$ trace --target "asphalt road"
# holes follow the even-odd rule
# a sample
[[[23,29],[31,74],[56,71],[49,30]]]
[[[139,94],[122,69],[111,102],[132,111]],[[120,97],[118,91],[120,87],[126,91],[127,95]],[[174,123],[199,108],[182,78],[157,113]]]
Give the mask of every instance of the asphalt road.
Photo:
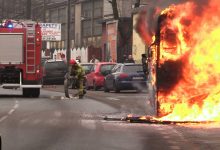
[[[128,122],[114,121],[107,121],[103,120],[103,116],[109,116],[120,117],[130,113],[136,114],[151,113],[148,102],[146,100],[147,93],[132,93],[126,92],[117,94],[115,93],[109,93],[90,91],[85,98],[81,100],[77,99],[67,99],[63,98],[62,87],[58,86],[54,88],[43,89],[40,98],[22,98],[20,90],[4,90],[0,89],[0,133],[2,137],[3,145],[3,150],[177,150],[181,149],[200,150],[214,149],[218,150],[220,146],[220,124],[200,124],[192,125],[188,124],[180,125],[167,125],[145,124],[132,124]]]

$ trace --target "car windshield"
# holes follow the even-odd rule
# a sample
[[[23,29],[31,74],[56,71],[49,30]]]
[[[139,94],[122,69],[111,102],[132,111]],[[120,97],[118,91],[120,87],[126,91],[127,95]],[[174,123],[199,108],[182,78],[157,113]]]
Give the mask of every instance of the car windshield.
[[[116,65],[114,64],[104,64],[106,65],[102,65],[100,71],[103,72],[112,70],[112,68]]]
[[[54,70],[54,69],[61,70],[66,68],[66,67],[65,63],[62,61],[56,61],[54,62],[50,62],[46,63],[45,69],[46,67],[47,70],[51,70],[49,69]]]
[[[41,58],[41,65],[45,65],[43,64],[49,59],[47,58]]]
[[[143,72],[143,67],[140,65],[125,65],[123,68],[123,72],[128,73],[138,73]]]
[[[81,64],[82,68],[86,71],[90,71],[93,65],[91,64]]]

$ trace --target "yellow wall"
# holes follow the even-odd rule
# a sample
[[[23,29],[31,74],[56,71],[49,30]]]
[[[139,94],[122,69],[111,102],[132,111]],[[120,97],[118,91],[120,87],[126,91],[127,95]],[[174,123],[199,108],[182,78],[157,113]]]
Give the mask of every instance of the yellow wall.
[[[133,32],[132,47],[132,54],[134,59],[136,63],[141,63],[141,54],[145,53],[145,45],[143,41],[135,30],[135,26],[138,15],[139,14],[134,14],[133,17]]]

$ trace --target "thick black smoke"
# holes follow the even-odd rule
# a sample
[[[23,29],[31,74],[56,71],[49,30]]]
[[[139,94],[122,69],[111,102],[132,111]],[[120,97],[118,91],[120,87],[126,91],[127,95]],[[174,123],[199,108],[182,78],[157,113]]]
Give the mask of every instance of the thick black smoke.
[[[140,12],[140,16],[137,20],[137,24],[135,26],[136,32],[139,33],[139,34],[147,45],[148,45],[152,44],[147,42],[146,40],[146,36],[148,40],[150,36],[151,38],[157,31],[158,22],[158,18],[162,10],[169,7],[170,5],[174,5],[181,4],[188,2],[192,2],[195,3],[195,8],[193,11],[195,15],[200,16],[207,11],[204,10],[208,7],[210,0],[165,0],[145,0],[144,3],[147,4],[146,8]],[[189,26],[192,20],[188,20],[187,18],[183,18],[182,21],[182,23]],[[142,22],[146,22],[146,23],[145,27],[148,29],[145,29],[145,33],[143,33],[143,28],[141,31],[142,26],[144,23]],[[188,35],[184,35],[185,37],[190,36]],[[179,10],[182,11],[188,11],[186,10]]]

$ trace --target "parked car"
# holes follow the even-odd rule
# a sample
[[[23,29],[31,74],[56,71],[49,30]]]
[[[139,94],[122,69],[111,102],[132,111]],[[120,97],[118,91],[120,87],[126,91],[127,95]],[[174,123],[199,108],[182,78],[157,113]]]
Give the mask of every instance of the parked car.
[[[64,83],[64,77],[67,72],[67,63],[66,65],[65,61],[61,60],[53,60],[52,59],[45,61],[45,62],[43,66],[43,73],[42,84],[59,84]]]
[[[90,73],[92,68],[93,68],[94,64],[95,63],[80,63],[80,64],[84,70],[85,72],[85,74],[89,74]]]
[[[46,61],[51,59],[50,56],[45,56],[41,58],[41,66],[45,66],[44,65]]]
[[[86,89],[89,90],[91,88],[95,89],[93,90],[97,90],[102,87],[103,87],[104,83],[104,77],[110,73],[112,69],[116,64],[117,63],[111,62],[102,62],[95,64],[92,68],[90,73],[86,75]]]
[[[137,90],[138,92],[142,91],[143,88],[146,88],[146,77],[143,71],[143,69],[142,64],[126,63],[124,64],[118,64],[112,69],[111,73],[106,76],[104,80],[104,91],[106,92],[110,92],[108,91],[112,90],[116,92],[120,92],[122,90]]]

